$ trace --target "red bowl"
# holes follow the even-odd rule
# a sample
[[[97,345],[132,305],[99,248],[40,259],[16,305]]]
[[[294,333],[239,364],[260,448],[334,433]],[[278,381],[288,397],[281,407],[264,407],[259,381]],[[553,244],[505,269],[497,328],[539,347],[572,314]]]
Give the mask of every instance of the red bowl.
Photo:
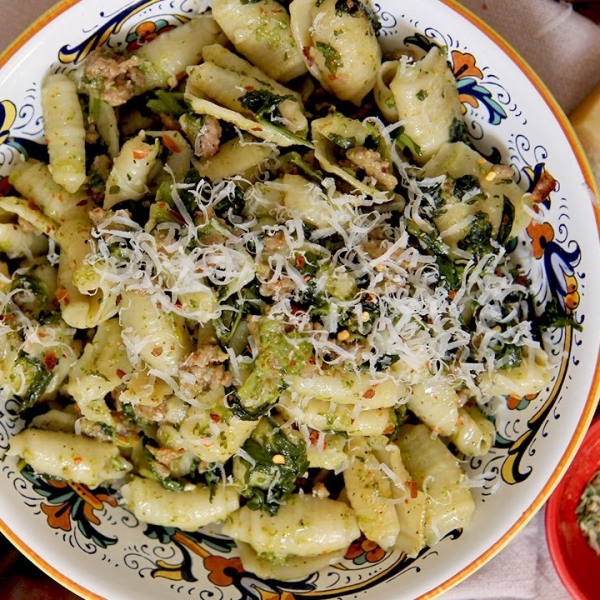
[[[573,461],[547,503],[545,517],[546,536],[550,554],[557,572],[563,584],[575,600],[597,600],[600,596],[599,583],[600,558],[588,544],[578,525],[575,511],[585,487],[594,474],[600,470],[600,418],[597,418],[590,427]]]

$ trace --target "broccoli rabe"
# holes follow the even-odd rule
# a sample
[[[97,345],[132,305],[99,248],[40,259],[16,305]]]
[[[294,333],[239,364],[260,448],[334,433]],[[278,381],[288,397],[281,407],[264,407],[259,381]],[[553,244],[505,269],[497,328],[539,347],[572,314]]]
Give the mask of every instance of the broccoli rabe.
[[[273,419],[265,417],[261,420],[251,436],[244,444],[242,448],[248,459],[236,454],[234,458],[234,479],[242,496],[247,499],[246,505],[253,510],[262,510],[274,516],[295,490],[297,479],[303,476],[308,468],[306,445],[302,437],[293,430],[289,430],[286,434]]]
[[[28,410],[32,408],[35,404],[42,396],[48,387],[53,377],[52,371],[46,368],[41,358],[34,357],[22,352],[21,352],[15,364],[15,368],[22,371],[26,379],[27,385],[25,393],[18,397],[19,403],[17,414],[21,415]]]
[[[275,403],[284,387],[284,374],[298,374],[301,368],[312,356],[312,344],[302,341],[297,335],[285,333],[284,327],[280,322],[269,320],[263,320],[258,325],[258,331],[257,340],[259,351],[250,375],[229,401],[232,409],[237,418],[253,420],[267,412]]]

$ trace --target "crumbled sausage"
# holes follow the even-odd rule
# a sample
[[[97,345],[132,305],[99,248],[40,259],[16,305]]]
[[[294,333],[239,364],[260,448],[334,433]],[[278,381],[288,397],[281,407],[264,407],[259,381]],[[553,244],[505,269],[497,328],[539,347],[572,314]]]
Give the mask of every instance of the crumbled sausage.
[[[121,55],[109,53],[101,49],[97,49],[90,53],[86,61],[85,75],[88,79],[93,80],[100,78],[102,82],[101,98],[112,106],[122,105],[134,96],[136,87],[142,87],[145,82],[145,75],[139,67],[141,61],[136,55],[129,58]]]
[[[540,203],[547,199],[551,192],[553,192],[556,188],[557,182],[549,173],[543,172],[539,180],[536,184],[531,194],[532,199],[535,204]]]
[[[208,115],[205,119],[204,123],[196,138],[194,150],[197,157],[206,158],[213,156],[218,152],[221,138],[222,130],[218,120],[215,117]]]
[[[373,177],[385,190],[393,190],[398,184],[397,178],[388,171],[389,167],[389,163],[382,158],[379,152],[361,146],[357,146],[347,151],[346,158],[356,165],[364,170],[368,176]]]
[[[180,367],[179,374],[181,388],[190,395],[194,395],[200,392],[215,389],[219,386],[230,387],[233,383],[233,377],[223,364],[228,357],[216,344],[203,344],[194,352],[187,357]]]

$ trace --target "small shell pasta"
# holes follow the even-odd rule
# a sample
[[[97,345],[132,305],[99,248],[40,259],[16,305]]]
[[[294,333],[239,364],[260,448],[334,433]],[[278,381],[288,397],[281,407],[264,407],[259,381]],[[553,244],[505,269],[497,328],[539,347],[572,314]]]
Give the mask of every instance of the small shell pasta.
[[[137,351],[145,363],[152,369],[169,377],[173,377],[178,375],[180,365],[190,353],[192,349],[192,343],[183,318],[171,313],[165,312],[152,297],[141,292],[129,291],[122,294],[119,313],[121,322],[125,335],[130,336],[138,347]]]
[[[373,380],[369,373],[343,373],[332,369],[321,374],[310,377],[305,377],[294,375],[285,378],[290,390],[303,399],[317,399],[342,404],[356,405],[371,409],[394,407],[406,393],[406,387],[392,378]]]
[[[263,579],[275,579],[283,581],[303,579],[323,568],[341,561],[344,557],[345,549],[316,556],[303,557],[295,556],[287,556],[284,561],[273,562],[256,552],[249,544],[237,540],[236,544],[240,558],[245,569]]]
[[[295,41],[290,28],[290,19],[288,14],[276,0],[263,0],[245,3],[237,0],[213,0],[212,9],[214,17],[238,51],[274,79],[284,83],[301,75],[306,72],[301,50]]]
[[[234,138],[221,145],[217,154],[211,157],[202,159],[198,166],[199,172],[210,180],[215,181],[236,175],[240,175],[250,180],[254,179],[259,165],[275,154],[275,150],[269,145]]]
[[[57,293],[63,317],[66,323],[73,327],[82,329],[96,326],[100,323],[114,316],[118,311],[118,297],[100,288],[88,289],[75,279],[75,273],[83,266],[83,262],[90,249],[91,231],[91,223],[86,219],[75,219],[64,222],[56,233],[56,239],[63,249],[59,258],[58,277],[58,283],[59,289]]]
[[[164,33],[140,48],[135,54],[145,62],[144,66],[145,80],[144,89],[175,87],[179,78],[188,66],[198,64],[201,58],[203,47],[218,41],[222,38],[222,32],[212,15],[203,15],[192,19],[188,23]]]
[[[47,165],[32,159],[16,164],[9,176],[9,181],[23,198],[30,200],[39,208],[45,216],[59,223],[69,218],[84,218],[90,209],[91,204],[85,193],[79,192],[71,194],[54,181]]]
[[[471,204],[464,204],[470,209],[466,216],[478,211],[486,212],[493,226],[493,233],[496,234],[501,223],[504,198],[508,198],[514,209],[514,219],[510,234],[511,239],[524,231],[531,220],[530,211],[524,207],[531,208],[532,202],[530,195],[526,194],[512,179],[497,177],[492,164],[486,160],[477,152],[462,142],[447,143],[441,147],[435,157],[424,166],[423,177],[434,177],[442,175],[448,175],[454,179],[467,175],[476,177],[482,190],[486,197]],[[440,222],[440,229],[448,230],[452,225],[450,218],[456,225],[460,208],[453,208],[456,212],[454,217],[450,215]],[[461,237],[460,233],[454,231],[453,235],[456,240]]]
[[[173,491],[167,490],[158,482],[149,479],[135,478],[120,489],[127,508],[132,511],[137,518],[144,522],[166,527],[175,527],[184,531],[194,531],[208,524],[222,521],[231,513],[239,508],[239,497],[236,491],[230,486],[223,487],[219,486],[212,492],[208,487],[198,486],[189,491]]]
[[[242,420],[234,416],[229,412],[222,409],[216,411],[210,409],[191,407],[188,411],[184,422],[179,429],[180,445],[207,463],[224,462],[233,456],[249,437],[257,425],[257,421]],[[216,414],[220,415],[218,419],[214,419]]]
[[[350,461],[343,473],[346,493],[351,506],[355,511],[360,529],[368,539],[376,543],[385,550],[391,549],[395,544],[400,531],[400,525],[393,501],[392,483],[380,468],[380,463],[370,450],[369,443],[366,438],[355,438],[350,441],[349,446]]]
[[[455,445],[458,451],[468,456],[483,456],[489,451],[493,443],[495,435],[495,429],[493,423],[491,423],[477,406],[459,408],[459,422],[454,432],[449,436],[449,440]]]
[[[397,442],[402,454],[402,459],[412,478],[427,495],[424,534],[426,544],[431,547],[452,530],[467,526],[471,519],[475,506],[473,498],[466,481],[466,477],[459,465],[458,459],[453,455],[439,438],[434,436],[426,425],[405,425],[399,428]]]
[[[106,182],[106,190],[104,198],[103,208],[108,209],[125,200],[140,200],[147,191],[147,180],[156,162],[160,145],[157,139],[152,145],[144,141],[146,136],[142,133],[123,144],[118,156],[114,160],[113,166]]]
[[[99,441],[74,434],[57,431],[27,429],[13,437],[7,455],[20,457],[39,473],[83,484],[94,488],[104,483],[122,478],[132,467],[130,463],[120,456],[118,447],[110,443]]]
[[[362,435],[367,436],[380,435],[393,430],[397,422],[393,408],[360,409],[351,404],[336,404],[332,402],[316,399],[300,402],[292,400],[291,395],[283,393],[280,402],[284,411],[299,422],[319,431],[331,431],[344,432],[350,435]]]
[[[41,100],[45,124],[45,135],[48,142],[48,150],[50,157],[50,169],[53,179],[70,193],[77,192],[86,179],[85,156],[85,131],[82,112],[78,97],[76,84],[65,74],[51,74],[43,81]]]
[[[83,416],[93,421],[100,421],[113,425],[114,421],[103,400],[106,394],[112,391],[121,384],[124,376],[130,373],[132,369],[127,356],[126,349],[121,337],[121,329],[118,319],[114,318],[99,324],[92,343],[86,345],[82,355],[73,366],[66,389],[69,394],[76,400]],[[99,404],[96,400],[102,400]]]
[[[326,498],[322,499],[307,495],[293,495],[274,517],[264,512],[252,510],[245,506],[230,515],[223,526],[223,533],[248,544],[258,553],[284,558],[290,555],[300,557],[318,556],[347,548],[351,542],[359,536],[360,532],[354,512],[344,503]]]
[[[56,231],[57,223],[47,217],[38,209],[23,199],[12,197],[2,197],[0,200],[0,211],[5,211],[6,213],[13,214],[22,220],[32,225],[38,232],[46,235],[53,239]]]
[[[406,133],[420,149],[420,154],[412,156],[417,161],[422,163],[434,156],[444,143],[451,141],[451,133],[455,120],[462,120],[461,106],[455,80],[446,60],[445,54],[438,47],[433,47],[423,59],[414,63],[400,62],[395,76],[389,85],[392,92],[399,121],[403,124]]]
[[[48,249],[48,240],[46,236],[33,231],[24,231],[22,227],[16,223],[0,223],[0,252],[4,252],[9,259],[20,258],[30,258],[44,255]]]
[[[319,2],[312,0],[295,0],[290,4],[291,25],[296,43],[302,50],[308,70],[318,79],[322,86],[342,100],[347,100],[359,106],[366,94],[373,89],[381,61],[381,51],[366,7],[357,0],[346,3],[340,8],[336,0],[326,0]]]
[[[444,436],[450,435],[456,428],[459,418],[459,398],[457,392],[443,379],[430,378],[424,382],[415,384],[408,399],[408,408],[418,417],[432,429]]]
[[[521,364],[512,368],[498,369],[490,373],[486,372],[481,376],[480,386],[485,393],[492,395],[509,395],[520,397],[540,392],[545,386],[549,385],[552,375],[549,365],[548,356],[544,350],[524,348]]]

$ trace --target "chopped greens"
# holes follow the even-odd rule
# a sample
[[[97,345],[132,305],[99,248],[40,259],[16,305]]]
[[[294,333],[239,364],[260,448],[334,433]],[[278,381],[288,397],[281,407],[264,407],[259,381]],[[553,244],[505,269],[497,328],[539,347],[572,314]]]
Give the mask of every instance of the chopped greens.
[[[246,505],[253,510],[262,510],[271,515],[276,515],[280,507],[296,489],[296,480],[303,476],[308,468],[305,441],[299,436],[290,437],[273,419],[263,419],[252,435],[244,444],[242,448],[244,454],[237,455],[236,460],[240,462],[237,474],[234,467],[234,475],[241,494],[246,500]]]

